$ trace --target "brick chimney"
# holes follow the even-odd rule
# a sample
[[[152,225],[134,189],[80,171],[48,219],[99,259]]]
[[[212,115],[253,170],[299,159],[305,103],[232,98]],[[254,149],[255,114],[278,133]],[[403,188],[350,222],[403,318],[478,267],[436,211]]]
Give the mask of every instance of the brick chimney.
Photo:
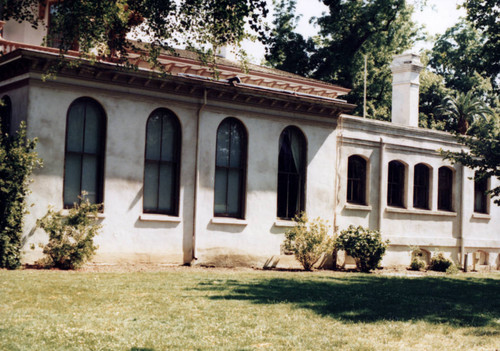
[[[393,57],[393,61],[390,67],[393,74],[392,93],[392,122],[403,125],[418,127],[419,115],[419,77],[420,73],[423,68],[419,55],[411,53],[407,53]]]

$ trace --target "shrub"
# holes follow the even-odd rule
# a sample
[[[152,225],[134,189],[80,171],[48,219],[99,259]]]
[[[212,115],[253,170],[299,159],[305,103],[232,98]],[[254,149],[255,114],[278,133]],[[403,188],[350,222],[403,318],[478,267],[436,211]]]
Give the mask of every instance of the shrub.
[[[431,258],[431,261],[429,267],[430,270],[442,272],[446,272],[449,267],[453,265],[452,261],[444,257],[444,254],[440,252]]]
[[[417,257],[414,257],[411,262],[410,267],[410,269],[415,271],[419,271],[424,269],[426,264],[425,263],[423,260]]]
[[[356,261],[356,265],[359,271],[368,272],[373,269],[377,268],[384,254],[389,243],[389,241],[382,241],[381,235],[379,231],[366,229],[361,226],[355,227],[351,225],[346,230],[342,230],[336,241],[338,249],[342,249]]]
[[[24,216],[27,212],[26,198],[29,193],[30,176],[35,168],[41,166],[41,161],[35,151],[36,143],[36,139],[32,140],[26,138],[26,125],[22,122],[19,131],[14,135],[9,136],[0,132],[0,268],[14,269],[20,267],[21,247],[21,242]]]
[[[302,213],[301,215],[294,218],[296,225],[285,232],[285,240],[284,245],[285,249],[293,253],[304,269],[308,271],[312,270],[313,265],[318,261],[323,254],[332,251],[334,246],[334,241],[332,237],[328,235],[328,226],[324,221],[319,218],[309,221],[306,214]]]
[[[455,274],[459,273],[460,269],[454,264],[453,264],[446,269],[446,274]]]
[[[92,204],[83,195],[80,204],[75,204],[73,208],[69,209],[69,213],[65,216],[62,211],[56,212],[50,208],[44,217],[37,221],[37,225],[45,231],[49,236],[49,242],[43,248],[43,252],[46,256],[46,260],[43,262],[46,267],[54,267],[62,269],[75,269],[80,267],[87,261],[93,257],[97,248],[94,244],[93,240],[100,230],[101,226],[98,222],[98,211],[102,205]]]

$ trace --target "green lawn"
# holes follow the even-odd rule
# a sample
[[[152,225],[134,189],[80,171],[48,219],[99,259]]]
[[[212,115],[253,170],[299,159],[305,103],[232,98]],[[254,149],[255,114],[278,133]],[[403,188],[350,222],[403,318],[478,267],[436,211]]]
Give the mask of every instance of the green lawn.
[[[289,272],[186,269],[158,272],[104,273],[25,270],[17,271],[0,270],[0,350],[300,350],[500,350],[500,274],[406,278],[327,272]]]

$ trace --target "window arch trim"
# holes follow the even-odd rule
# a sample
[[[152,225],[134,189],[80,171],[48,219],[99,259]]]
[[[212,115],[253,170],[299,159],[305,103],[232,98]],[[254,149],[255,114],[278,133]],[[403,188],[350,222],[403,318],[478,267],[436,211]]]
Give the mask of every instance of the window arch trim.
[[[430,210],[431,206],[431,195],[430,197],[431,191],[432,167],[425,163],[419,163],[414,166],[413,189],[413,207],[419,209]]]
[[[408,165],[400,160],[393,160],[388,163],[387,193],[387,206],[405,208],[406,193],[407,171]]]

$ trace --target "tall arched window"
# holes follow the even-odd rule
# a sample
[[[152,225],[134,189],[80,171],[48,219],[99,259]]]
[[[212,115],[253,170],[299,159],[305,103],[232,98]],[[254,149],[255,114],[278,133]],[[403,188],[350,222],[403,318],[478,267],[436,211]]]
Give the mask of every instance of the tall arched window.
[[[180,124],[174,113],[166,109],[162,108],[154,111],[150,116],[147,122],[146,131],[146,148],[145,157],[143,211],[147,213],[152,213],[165,214],[178,216],[179,189],[180,154],[181,148],[181,131]]]
[[[389,206],[404,207],[404,201],[405,179],[405,165],[398,161],[392,161],[389,163],[388,176],[388,182],[387,205]]]
[[[365,159],[357,155],[353,155],[348,158],[347,197],[347,202],[357,204],[366,205],[366,173],[367,163]]]
[[[217,131],[216,148],[216,162],[215,173],[214,196],[214,215],[218,216],[240,218],[244,218],[247,148],[247,134],[244,126],[239,120],[230,117],[223,120],[220,124]]]
[[[474,198],[474,212],[479,213],[488,213],[488,194],[487,194],[489,179],[488,177],[484,177],[476,180],[477,175],[476,171],[475,177]]]
[[[10,98],[6,95],[1,98],[2,103],[0,105],[0,116],[1,130],[2,134],[10,134],[10,130],[12,115],[12,104]]]
[[[75,202],[78,202],[78,197],[84,190],[90,202],[95,203],[103,203],[104,162],[106,127],[106,120],[105,113],[101,105],[93,99],[87,98],[79,98],[72,103],[68,111],[67,119],[65,157],[64,186],[64,208],[72,207]]]
[[[430,177],[429,167],[421,163],[414,166],[414,181],[413,204],[413,208],[425,209],[429,209],[429,175]]]
[[[277,217],[285,219],[292,219],[296,215],[305,210],[305,190],[307,151],[306,139],[303,133],[296,127],[291,126],[284,129],[279,140],[278,184],[277,205]]]
[[[444,166],[439,168],[438,173],[438,210],[452,211],[452,196],[453,188],[452,190],[453,180],[453,171],[449,168]]]

